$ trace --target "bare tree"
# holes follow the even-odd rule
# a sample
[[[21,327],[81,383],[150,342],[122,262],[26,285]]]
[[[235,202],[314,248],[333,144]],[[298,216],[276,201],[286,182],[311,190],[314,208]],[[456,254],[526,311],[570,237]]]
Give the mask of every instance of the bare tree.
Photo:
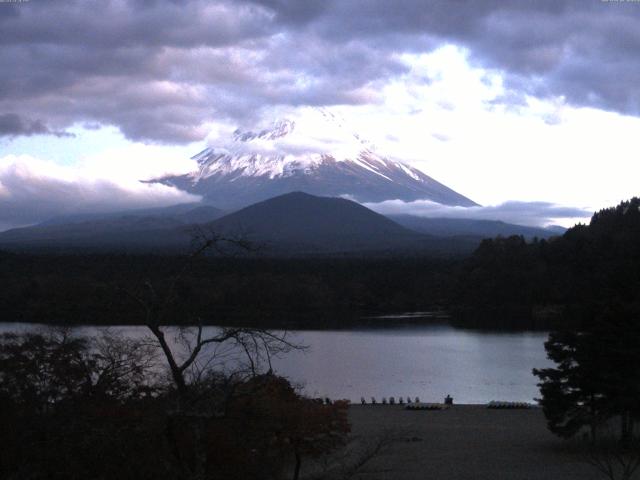
[[[600,440],[596,442],[591,441],[587,447],[585,458],[586,462],[590,464],[606,478],[610,480],[631,480],[640,469],[640,439],[636,438],[629,439],[622,441],[616,437],[609,425],[604,425],[604,434],[600,434]]]
[[[131,338],[111,329],[104,329],[92,340],[91,347],[93,354],[94,369],[93,390],[99,394],[106,394],[124,399],[144,393],[154,394],[158,389],[157,375],[157,350],[142,339]]]
[[[189,379],[193,380],[202,377],[203,371],[211,367],[213,357],[209,356],[203,362],[202,355],[208,346],[225,346],[227,353],[229,349],[242,352],[246,360],[245,370],[254,376],[265,365],[271,370],[271,360],[274,356],[302,347],[290,342],[286,332],[278,333],[263,329],[251,328],[221,328],[211,332],[205,332],[201,318],[194,319],[195,326],[180,329],[174,343],[189,354],[184,358],[180,358],[167,337],[168,324],[183,324],[167,317],[176,299],[176,292],[178,284],[191,270],[195,261],[210,253],[227,257],[242,252],[254,252],[258,250],[253,244],[241,238],[222,236],[196,227],[192,236],[192,249],[180,270],[171,278],[166,292],[160,292],[149,278],[144,283],[142,293],[136,294],[123,288],[123,292],[141,306],[144,312],[144,324],[153,335],[165,359],[175,386],[179,395],[185,395],[188,388]],[[192,368],[197,371],[193,375]]]
[[[235,255],[239,252],[255,252],[255,247],[243,239],[226,237],[199,229],[193,233],[192,249],[180,270],[170,280],[168,289],[161,293],[150,279],[146,280],[139,295],[124,289],[125,294],[141,306],[144,313],[144,324],[151,333],[165,360],[177,395],[176,409],[168,413],[167,434],[175,456],[180,463],[184,463],[175,431],[177,422],[188,427],[193,438],[193,464],[190,469],[190,476],[195,479],[204,478],[207,457],[204,438],[207,420],[224,415],[225,407],[240,382],[267,369],[272,370],[272,358],[293,349],[305,348],[290,341],[286,332],[275,332],[263,329],[239,327],[228,327],[205,329],[201,318],[194,319],[195,326],[174,328],[177,333],[172,341],[168,336],[172,328],[170,324],[183,323],[167,317],[176,299],[176,290],[179,283],[191,270],[195,261],[211,253],[221,256]],[[226,358],[231,358],[233,369],[228,375],[221,374],[221,362]]]

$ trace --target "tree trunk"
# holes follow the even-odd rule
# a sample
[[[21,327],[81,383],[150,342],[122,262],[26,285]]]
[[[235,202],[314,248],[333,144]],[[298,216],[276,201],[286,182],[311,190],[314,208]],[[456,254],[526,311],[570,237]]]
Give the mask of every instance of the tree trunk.
[[[301,467],[301,456],[300,454],[297,450],[295,453],[295,466],[293,480],[298,480],[299,478]]]
[[[595,405],[595,400],[593,395],[591,395],[590,404],[590,410],[591,420],[590,425],[591,443],[595,443],[597,439],[597,430],[598,420],[597,422],[598,414],[597,409]]]
[[[157,339],[169,366],[172,376],[180,397],[184,397],[186,393],[187,388],[183,373],[181,369],[178,365],[170,348],[167,342],[163,331],[159,327],[154,324],[147,324],[148,327]]]
[[[195,463],[194,468],[194,478],[197,480],[204,480],[206,473],[206,465],[207,455],[205,441],[205,433],[206,427],[204,424],[204,420],[195,417],[192,429],[194,434],[194,459]]]
[[[631,414],[627,411],[623,411],[621,414],[621,442],[624,447],[628,447],[631,442],[632,438],[631,439],[632,434],[633,422]]]
[[[165,430],[165,434],[168,444],[170,451],[171,449],[172,454],[180,469],[184,471],[185,467],[183,460],[181,451],[178,440],[176,435],[174,419],[169,413],[166,417]]]

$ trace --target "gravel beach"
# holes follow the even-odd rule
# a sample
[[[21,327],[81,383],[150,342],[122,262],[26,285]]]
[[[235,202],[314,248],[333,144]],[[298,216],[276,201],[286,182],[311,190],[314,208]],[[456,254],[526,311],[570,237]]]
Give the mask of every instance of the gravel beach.
[[[365,474],[355,478],[380,479],[439,479],[454,480],[458,479],[495,480],[507,479],[550,480],[555,479],[570,480],[575,479],[586,480],[602,478],[594,468],[586,462],[585,457],[576,451],[576,442],[567,442],[554,436],[547,430],[544,416],[540,408],[516,410],[489,409],[480,405],[455,405],[446,411],[409,411],[398,405],[353,405],[349,413],[353,434],[365,439],[393,436],[398,439],[365,465]]]

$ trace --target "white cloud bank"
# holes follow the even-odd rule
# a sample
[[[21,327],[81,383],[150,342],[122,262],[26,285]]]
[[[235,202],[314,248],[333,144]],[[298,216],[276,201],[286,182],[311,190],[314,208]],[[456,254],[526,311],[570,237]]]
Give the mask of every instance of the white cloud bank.
[[[511,201],[491,206],[464,207],[448,206],[429,201],[404,202],[400,200],[391,200],[386,202],[364,204],[369,208],[384,215],[394,215],[407,214],[424,217],[439,218],[445,217],[450,218],[493,220],[499,220],[509,223],[531,226],[543,227],[553,225],[571,226],[579,221],[584,222],[588,221],[593,212],[587,209],[581,208],[560,206],[547,202],[533,202]]]
[[[138,180],[148,178],[149,170],[144,161],[131,162],[131,154],[139,153],[136,147],[132,150],[101,154],[99,158],[88,158],[81,168],[61,165],[24,155],[10,155],[0,158],[0,230],[36,223],[55,216],[89,212],[105,212],[137,208],[164,206],[187,202],[198,201],[198,197],[168,186],[144,183]],[[178,165],[169,158],[155,158],[155,173],[173,172]],[[138,176],[143,170],[148,174],[143,177]]]

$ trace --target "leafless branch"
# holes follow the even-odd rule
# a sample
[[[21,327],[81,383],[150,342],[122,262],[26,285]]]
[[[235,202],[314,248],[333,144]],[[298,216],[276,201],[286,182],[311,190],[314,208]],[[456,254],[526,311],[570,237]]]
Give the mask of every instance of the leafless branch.
[[[615,438],[611,431],[609,434],[602,437],[600,441],[596,443],[591,443],[587,448],[585,457],[585,461],[591,465],[603,475],[610,480],[631,480],[636,472],[640,467],[640,439],[634,439],[630,442],[626,444]]]
[[[172,379],[180,395],[185,396],[188,386],[187,380],[200,380],[207,376],[206,370],[215,363],[213,358],[219,349],[214,349],[213,355],[201,360],[204,349],[209,346],[229,345],[244,353],[249,373],[253,376],[257,374],[263,363],[272,368],[272,358],[293,349],[304,349],[288,340],[286,332],[281,333],[260,329],[226,327],[206,335],[200,318],[195,327],[181,328],[176,340],[187,354],[181,359],[167,338],[167,332],[165,327],[172,304],[176,301],[176,290],[181,280],[193,267],[194,261],[210,252],[223,256],[238,252],[254,252],[258,250],[254,245],[242,238],[224,236],[196,227],[193,232],[192,248],[181,268],[171,279],[167,290],[162,295],[149,279],[143,283],[144,295],[137,295],[126,289],[121,289],[127,296],[143,308],[145,319],[145,324],[155,339],[166,360]],[[194,332],[190,338],[188,332]]]

